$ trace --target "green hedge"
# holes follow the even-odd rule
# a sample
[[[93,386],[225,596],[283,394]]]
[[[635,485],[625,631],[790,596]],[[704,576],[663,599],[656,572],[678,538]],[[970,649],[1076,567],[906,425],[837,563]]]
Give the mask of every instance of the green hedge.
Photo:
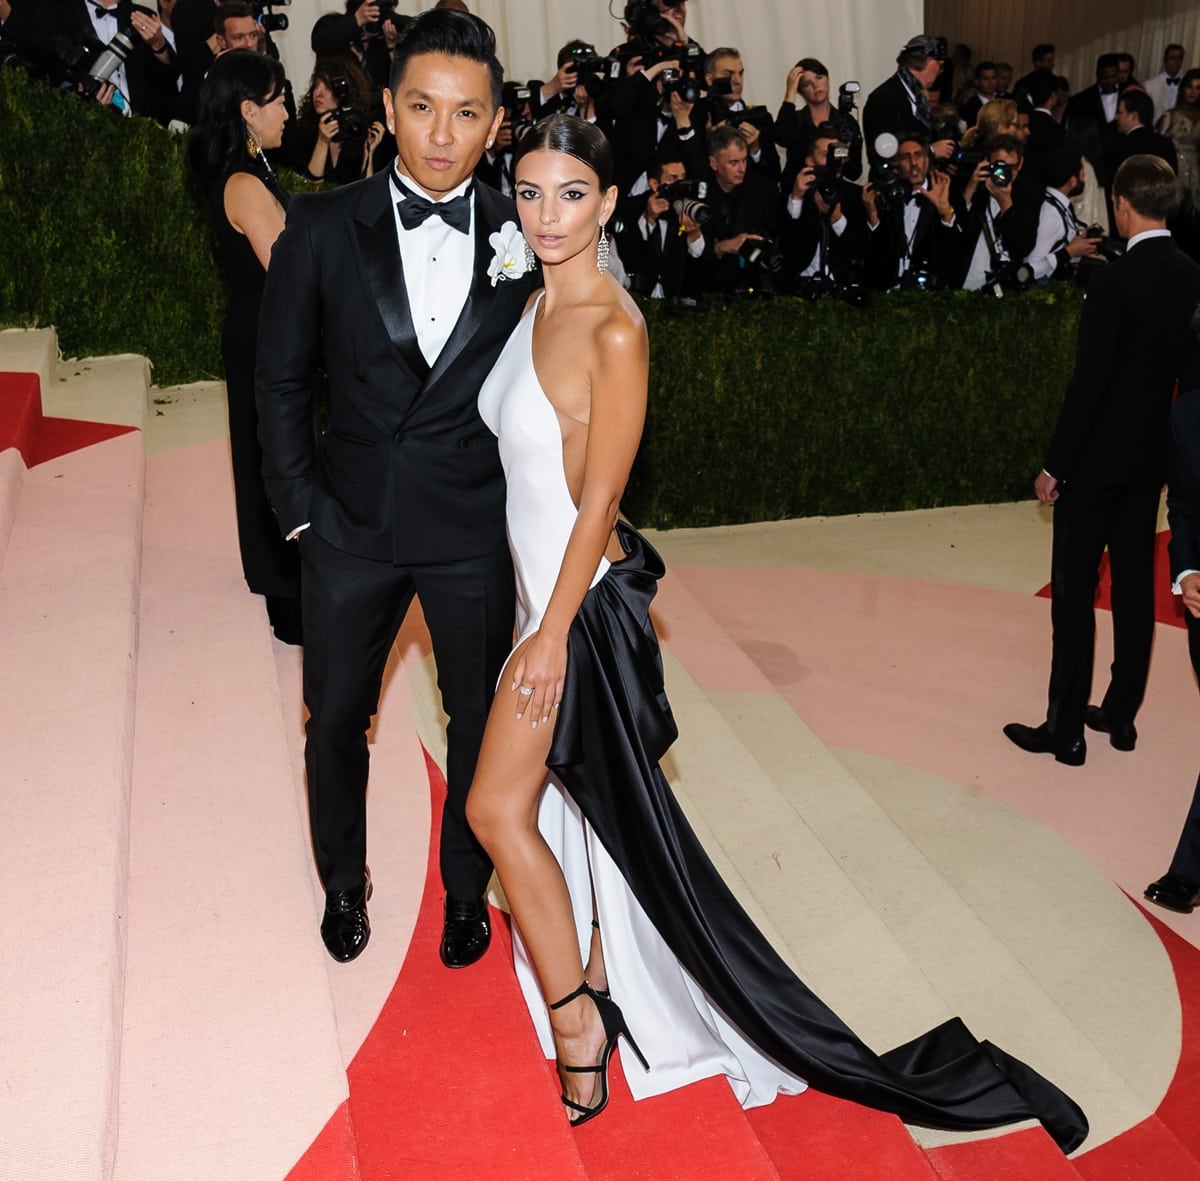
[[[648,427],[624,506],[634,521],[666,527],[1014,500],[1028,496],[1070,369],[1081,295],[1073,288],[1054,288],[1003,299],[962,293],[896,295],[875,299],[865,311],[832,301],[718,302],[681,314],[653,301],[645,305],[653,356]],[[183,141],[147,120],[123,120],[32,82],[12,69],[0,71],[0,321],[4,325],[55,325],[67,354],[145,353],[161,385],[215,376],[219,370],[219,327],[223,301],[204,209],[196,204],[186,181]]]

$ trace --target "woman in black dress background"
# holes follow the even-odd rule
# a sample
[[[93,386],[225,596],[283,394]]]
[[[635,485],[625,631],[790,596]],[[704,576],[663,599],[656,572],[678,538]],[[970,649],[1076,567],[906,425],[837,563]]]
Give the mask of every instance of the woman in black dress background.
[[[288,115],[284,107],[284,71],[274,59],[249,50],[231,50],[219,56],[210,69],[201,92],[200,113],[190,145],[192,167],[205,187],[226,288],[227,303],[222,332],[222,355],[228,398],[229,424],[239,543],[244,576],[251,591],[264,596],[275,636],[288,643],[301,643],[299,558],[295,547],[282,539],[265,493],[254,388],[258,319],[271,247],[284,226],[286,195],[277,183],[263,152],[279,147]]]

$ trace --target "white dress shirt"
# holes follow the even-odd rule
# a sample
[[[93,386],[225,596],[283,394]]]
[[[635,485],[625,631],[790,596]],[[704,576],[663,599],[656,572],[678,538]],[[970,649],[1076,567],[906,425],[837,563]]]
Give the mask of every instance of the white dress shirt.
[[[1145,82],[1145,89],[1153,101],[1155,119],[1175,107],[1179,95],[1181,75],[1176,78],[1174,86],[1168,84],[1169,75],[1164,71]]]
[[[1077,235],[1078,230],[1069,200],[1059,189],[1048,186],[1045,191],[1046,197],[1040,211],[1037,237],[1034,248],[1025,260],[1033,271],[1034,279],[1040,281],[1049,279],[1057,269],[1056,251],[1069,244]]]
[[[982,288],[989,272],[993,270],[992,257],[988,246],[987,235],[990,231],[999,261],[1008,261],[1008,254],[996,228],[996,222],[1000,215],[1000,206],[996,198],[989,194],[986,208],[983,215],[988,229],[980,233],[963,286],[964,290],[976,291]]]
[[[405,281],[413,323],[421,352],[430,366],[434,365],[465,305],[473,279],[475,244],[475,199],[472,191],[470,233],[464,234],[448,225],[440,216],[432,215],[424,223],[409,230],[401,225],[398,209],[394,214]],[[397,168],[396,175],[404,186],[414,194],[423,195],[420,188]],[[465,193],[474,181],[470,177],[442,198],[447,200]],[[390,191],[394,197],[403,196],[393,184]]]

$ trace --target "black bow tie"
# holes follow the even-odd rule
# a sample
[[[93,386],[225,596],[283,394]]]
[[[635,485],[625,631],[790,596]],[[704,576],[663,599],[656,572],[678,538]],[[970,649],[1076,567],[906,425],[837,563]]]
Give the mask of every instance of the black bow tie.
[[[1169,86],[1178,86],[1181,79],[1168,77],[1166,80],[1166,84]]]
[[[412,229],[424,223],[432,215],[440,216],[447,225],[465,234],[470,232],[471,213],[470,188],[465,193],[446,201],[435,202],[414,193],[393,177],[396,187],[405,196],[396,205],[404,229]]]
[[[118,7],[106,8],[95,4],[94,9],[97,16],[103,18],[110,17],[115,20],[119,19]]]

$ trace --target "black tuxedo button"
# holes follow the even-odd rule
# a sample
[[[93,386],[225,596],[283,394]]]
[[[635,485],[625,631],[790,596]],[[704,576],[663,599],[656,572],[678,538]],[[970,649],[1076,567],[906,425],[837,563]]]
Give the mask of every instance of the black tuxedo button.
[[[402,431],[397,431],[394,436],[394,443],[403,444],[406,439],[406,434]]]

